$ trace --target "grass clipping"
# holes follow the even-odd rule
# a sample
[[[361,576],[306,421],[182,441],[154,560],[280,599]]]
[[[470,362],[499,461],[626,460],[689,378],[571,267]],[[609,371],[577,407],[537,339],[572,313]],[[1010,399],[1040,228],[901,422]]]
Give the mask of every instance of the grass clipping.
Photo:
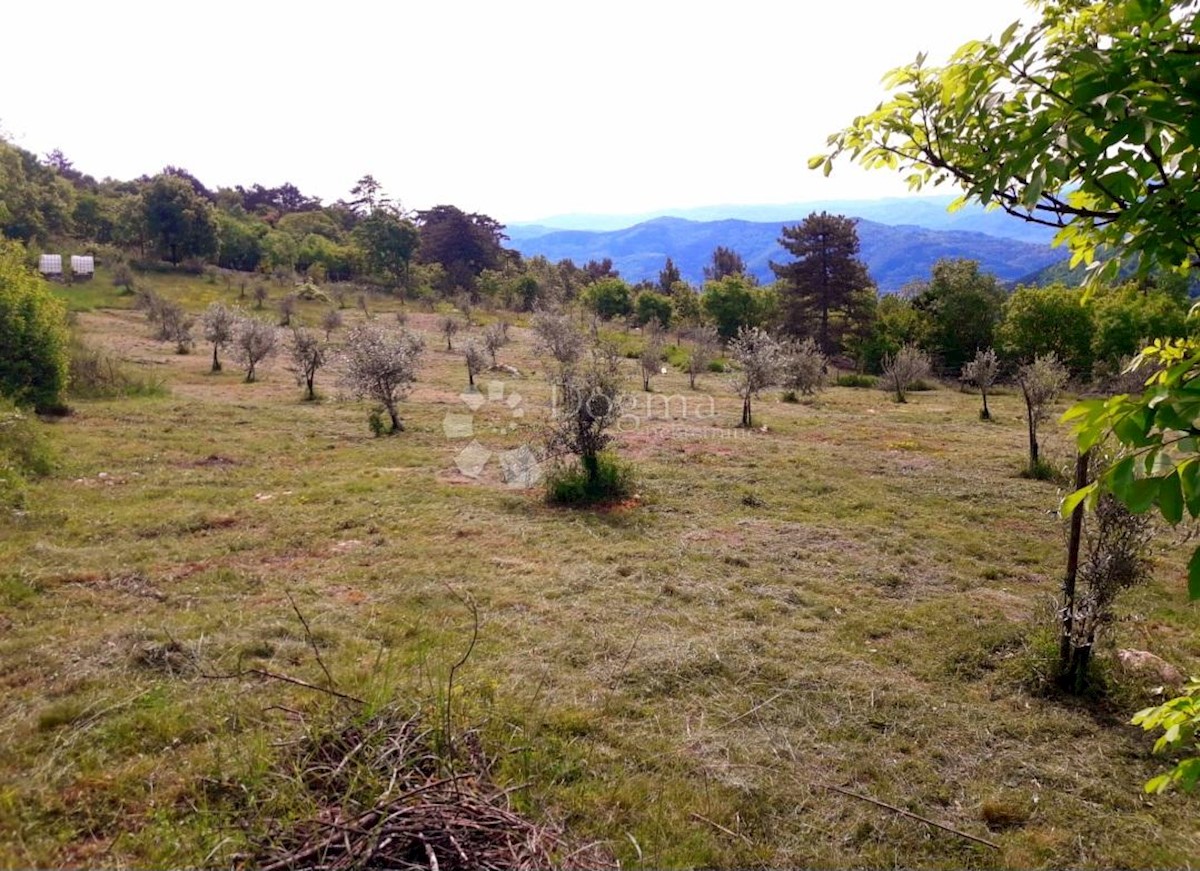
[[[425,726],[420,715],[405,716],[395,708],[338,730],[308,735],[293,758],[294,772],[318,805],[315,816],[271,834],[254,854],[244,857],[244,866],[269,871],[288,869],[343,869],[366,868],[422,869],[604,869],[616,867],[601,847],[594,845],[572,850],[557,827],[536,824],[513,811],[509,798],[514,789],[497,790],[489,779],[489,765],[473,733],[468,732],[452,747],[441,746],[439,730]],[[365,779],[384,788],[371,800],[363,803],[353,799]]]

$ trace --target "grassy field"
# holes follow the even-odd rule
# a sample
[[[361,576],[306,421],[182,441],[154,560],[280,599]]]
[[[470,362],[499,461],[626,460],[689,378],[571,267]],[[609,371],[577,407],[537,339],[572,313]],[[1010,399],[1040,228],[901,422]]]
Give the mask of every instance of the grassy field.
[[[300,788],[279,776],[278,763],[305,721],[333,715],[327,696],[276,681],[205,677],[253,666],[321,683],[314,644],[342,689],[371,702],[437,710],[474,626],[464,597],[479,605],[479,643],[455,676],[453,717],[480,729],[500,781],[529,815],[561,822],[576,843],[600,841],[624,867],[742,866],[1073,867],[1187,866],[1200,850],[1194,797],[1143,797],[1140,784],[1163,765],[1128,715],[1152,698],[1146,688],[1110,669],[1107,694],[1082,703],[1047,694],[1042,679],[1055,652],[1048,626],[1064,560],[1064,528],[1054,513],[1063,485],[1019,478],[1026,436],[1018,397],[996,396],[991,424],[977,420],[978,397],[947,389],[917,393],[900,406],[879,391],[835,388],[795,405],[767,395],[754,406],[758,430],[736,430],[741,403],[715,373],[689,392],[685,374],[662,375],[623,424],[618,448],[639,470],[638,497],[594,513],[557,509],[503,483],[495,459],[474,479],[454,466],[465,440],[446,437],[445,416],[466,414],[462,358],[446,352],[433,314],[413,311],[407,321],[429,339],[421,380],[404,406],[409,431],[394,438],[371,438],[365,404],[339,397],[335,367],[317,375],[322,402],[308,403],[280,357],[249,385],[232,366],[210,375],[206,350],[176,356],[100,277],[73,297],[82,334],[165,383],[166,396],[76,403],[74,415],[46,427],[60,462],[57,473],[30,486],[28,508],[0,522],[0,866],[227,866],[268,824],[308,814]],[[1186,603],[1183,543],[1163,532],[1154,583],[1125,594],[1105,645],[1150,649],[1186,669],[1200,656],[1199,617]],[[548,393],[525,329],[500,356],[523,374],[496,376],[524,414],[490,401],[474,416],[475,438],[494,451],[535,440]],[[200,279],[144,279],[191,306],[238,292]],[[885,802],[996,844],[995,850],[830,788]],[[1053,423],[1044,438],[1048,455],[1066,466],[1070,444]],[[393,327],[395,303],[374,302],[376,320]],[[301,316],[315,324],[322,309],[305,304]],[[288,594],[313,628],[306,638]]]

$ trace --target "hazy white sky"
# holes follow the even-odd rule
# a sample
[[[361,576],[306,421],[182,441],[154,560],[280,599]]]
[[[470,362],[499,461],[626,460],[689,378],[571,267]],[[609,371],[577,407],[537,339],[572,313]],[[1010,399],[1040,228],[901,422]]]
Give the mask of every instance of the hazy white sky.
[[[728,0],[722,3],[610,0],[602,2],[311,2],[19,3],[6,8],[4,50],[0,55],[0,127],[15,143],[41,154],[58,146],[81,169],[99,177],[131,178],[171,164],[187,168],[209,186],[292,183],[329,201],[346,195],[356,178],[369,171],[410,209],[448,202],[511,222],[565,212],[636,212],[669,207],[900,195],[906,191],[898,176],[841,166],[828,179],[806,169],[806,159],[822,149],[826,136],[881,100],[880,75],[927,49],[935,60],[969,39],[995,34],[1029,11],[1021,0],[879,0]]]

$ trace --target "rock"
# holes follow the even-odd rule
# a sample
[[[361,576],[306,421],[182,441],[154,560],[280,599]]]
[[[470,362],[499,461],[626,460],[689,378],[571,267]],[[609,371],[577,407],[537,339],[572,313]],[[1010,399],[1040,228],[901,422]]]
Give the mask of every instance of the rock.
[[[1164,686],[1178,688],[1185,683],[1184,677],[1178,669],[1160,657],[1147,651],[1127,649],[1118,649],[1117,657],[1123,670],[1129,675],[1146,679]]]
[[[514,366],[503,364],[493,367],[491,371],[495,371],[504,372],[515,377],[520,377],[520,371]]]

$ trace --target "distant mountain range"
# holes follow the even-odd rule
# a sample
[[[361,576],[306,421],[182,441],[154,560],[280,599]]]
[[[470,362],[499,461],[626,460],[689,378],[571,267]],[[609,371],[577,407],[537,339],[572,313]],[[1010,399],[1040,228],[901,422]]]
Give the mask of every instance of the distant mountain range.
[[[703,222],[731,219],[763,223],[793,223],[813,212],[827,211],[832,214],[844,214],[889,225],[913,225],[930,229],[975,232],[1027,242],[1049,244],[1055,233],[1054,229],[1024,222],[998,209],[990,211],[978,205],[966,205],[952,213],[947,210],[955,196],[911,196],[861,200],[820,200],[779,204],[737,205],[733,204],[662,210],[635,214],[568,214],[552,216],[531,222],[515,222],[508,227],[512,238],[529,238],[557,230],[585,230],[602,231],[623,229],[661,217],[674,217]]]
[[[541,254],[554,262],[568,257],[579,264],[608,257],[627,281],[655,280],[669,255],[685,279],[698,284],[715,248],[720,244],[740,253],[751,272],[764,282],[774,280],[768,261],[785,262],[789,257],[777,242],[783,225],[798,223],[814,209],[808,204],[784,218],[696,220],[679,217],[657,217],[617,229],[564,229],[548,226],[550,221],[573,223],[620,221],[622,216],[559,216],[537,225],[514,225],[506,229],[513,247],[527,257]],[[893,292],[909,281],[928,278],[934,263],[941,258],[968,258],[980,261],[982,268],[1009,282],[1038,272],[1066,258],[1065,252],[1049,247],[1046,228],[1036,228],[1032,239],[1004,238],[964,227],[991,226],[996,217],[1014,225],[1014,233],[1025,225],[1013,217],[974,210],[974,214],[945,215],[946,197],[939,206],[929,198],[817,204],[824,210],[859,217],[858,231],[861,244],[861,256],[881,291]],[[893,225],[866,218],[864,213],[915,217],[941,226],[931,227],[908,223]],[[766,214],[785,206],[737,207]],[[717,211],[722,208],[687,210],[691,213]]]

